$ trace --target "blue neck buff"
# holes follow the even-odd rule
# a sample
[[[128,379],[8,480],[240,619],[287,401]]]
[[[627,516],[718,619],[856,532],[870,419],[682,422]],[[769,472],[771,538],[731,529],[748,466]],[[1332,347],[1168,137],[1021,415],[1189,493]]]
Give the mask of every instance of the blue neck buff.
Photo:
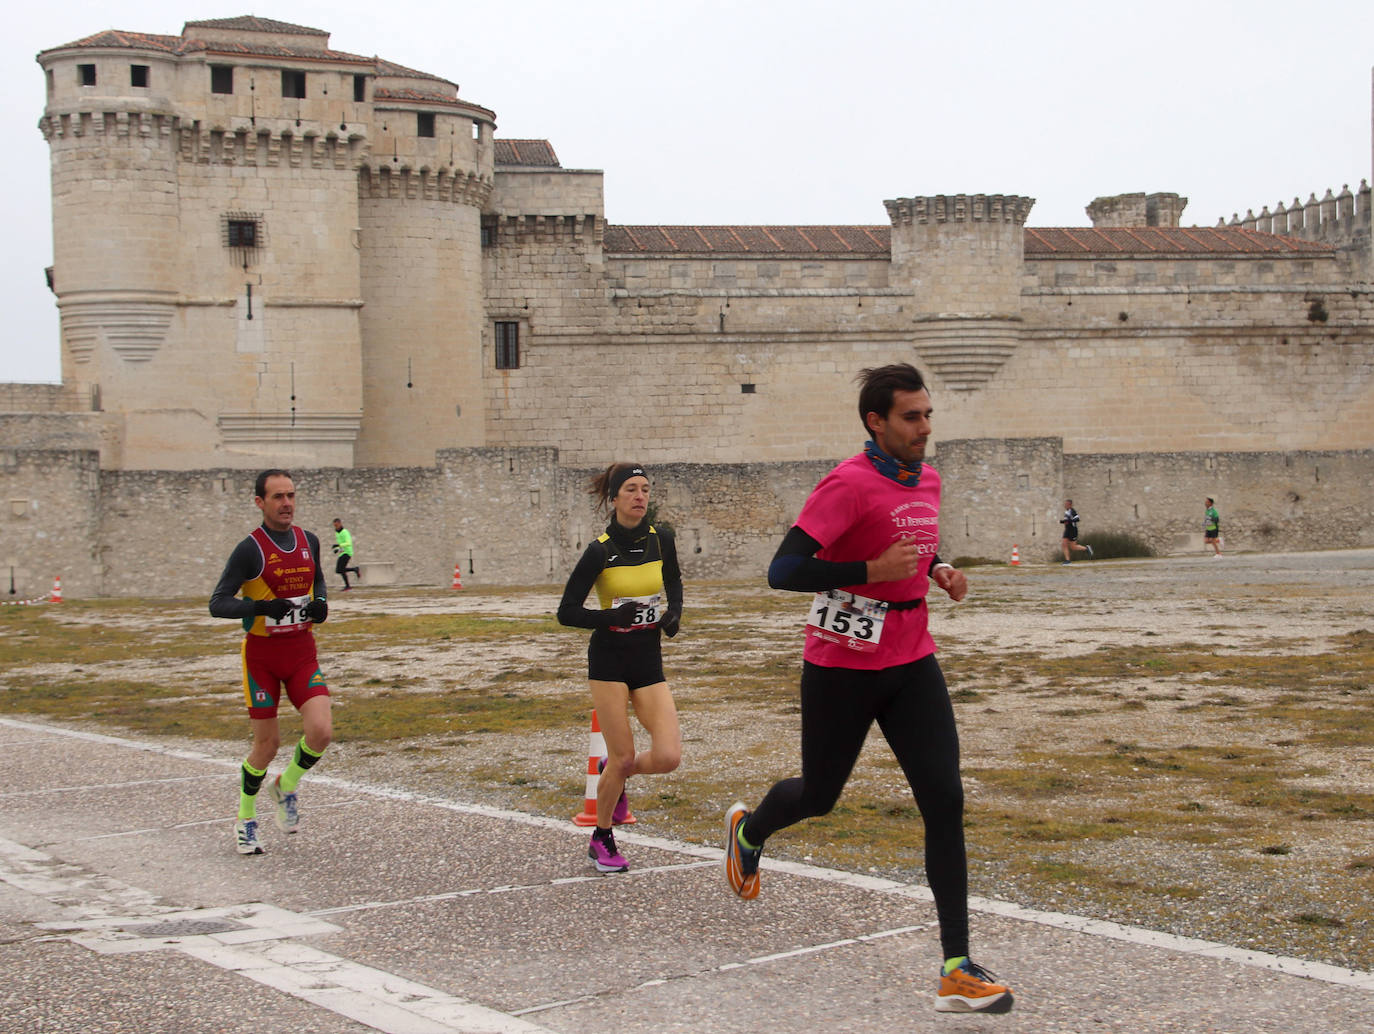
[[[913,469],[881,450],[874,441],[870,440],[864,445],[864,453],[878,473],[904,487],[913,488],[917,487],[920,477],[920,465]]]

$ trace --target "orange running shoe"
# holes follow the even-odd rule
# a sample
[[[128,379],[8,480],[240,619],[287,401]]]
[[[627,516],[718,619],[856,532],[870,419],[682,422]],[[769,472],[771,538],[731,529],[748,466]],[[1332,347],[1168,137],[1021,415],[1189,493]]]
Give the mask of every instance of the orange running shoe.
[[[948,974],[942,974],[935,1007],[936,1011],[947,1012],[981,1012],[999,1014],[1010,1012],[1013,1005],[1013,992],[1011,988],[997,983],[995,976],[967,958],[958,967]]]
[[[739,830],[749,814],[742,803],[737,802],[726,813],[726,834],[724,862],[726,878],[732,889],[739,897],[749,900],[756,898],[760,890],[758,868],[762,848],[750,850],[739,844]]]

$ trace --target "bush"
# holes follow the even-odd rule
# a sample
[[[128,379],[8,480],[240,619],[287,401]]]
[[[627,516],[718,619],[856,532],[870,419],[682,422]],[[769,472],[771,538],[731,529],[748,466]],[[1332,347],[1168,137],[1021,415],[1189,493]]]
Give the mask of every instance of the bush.
[[[1155,550],[1142,540],[1133,535],[1123,532],[1096,532],[1080,536],[1078,542],[1092,547],[1095,559],[1153,557],[1157,555]],[[1057,547],[1051,558],[1051,562],[1062,562],[1062,553]],[[1073,553],[1075,561],[1085,559],[1082,553]]]

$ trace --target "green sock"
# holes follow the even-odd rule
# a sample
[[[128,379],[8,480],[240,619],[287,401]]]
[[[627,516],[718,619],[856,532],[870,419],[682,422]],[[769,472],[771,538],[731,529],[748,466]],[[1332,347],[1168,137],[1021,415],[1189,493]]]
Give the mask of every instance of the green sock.
[[[967,955],[962,955],[946,959],[943,966],[943,975],[948,975],[969,959]]]
[[[737,840],[741,847],[751,851],[760,849],[748,841],[743,834],[744,823],[742,821],[737,828]]]
[[[279,784],[283,793],[294,793],[302,777],[320,758],[323,752],[317,753],[311,750],[305,743],[303,736],[295,748],[292,760],[285,768],[279,780]]]
[[[266,773],[266,769],[259,771],[252,768],[246,761],[242,764],[241,775],[241,788],[240,799],[237,818],[241,820],[247,820],[256,818],[256,796]]]

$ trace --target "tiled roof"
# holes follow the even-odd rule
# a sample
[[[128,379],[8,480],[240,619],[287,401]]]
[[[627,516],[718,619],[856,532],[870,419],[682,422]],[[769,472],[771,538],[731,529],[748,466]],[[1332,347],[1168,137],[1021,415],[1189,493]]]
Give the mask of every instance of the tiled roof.
[[[73,42],[49,49],[44,54],[67,49],[138,49],[155,50],[176,55],[204,52],[222,54],[235,54],[336,61],[354,64],[361,63],[374,64],[375,58],[315,47],[291,47],[265,43],[248,38],[242,41],[208,43],[201,39],[131,32],[120,30],[106,30]]]
[[[699,226],[607,225],[603,244],[606,251],[622,253],[737,254],[851,254],[884,255],[890,251],[890,226]]]
[[[727,226],[609,225],[605,228],[604,247],[609,253],[636,254],[765,255],[769,254],[864,255],[882,256],[891,253],[891,226]],[[1024,229],[1024,252],[1027,259],[1044,258],[1174,256],[1185,257],[1248,256],[1334,253],[1331,245],[1236,228],[1133,227],[1129,228],[1028,228]]]
[[[1129,227],[1121,228],[1029,228],[1025,229],[1025,253],[1027,257],[1061,257],[1126,255],[1195,256],[1312,253],[1330,253],[1333,249],[1330,245],[1238,228]]]
[[[64,49],[95,48],[144,49],[158,50],[170,53],[180,52],[184,40],[179,36],[172,36],[130,32],[118,30],[106,30],[70,43],[52,48],[42,53]]]
[[[494,142],[494,161],[496,165],[512,165],[562,167],[549,141],[542,139],[519,139],[497,138]]]
[[[280,34],[305,35],[328,37],[329,33],[324,30],[248,15],[229,18],[189,21],[185,23],[185,28],[209,28],[264,32]]]
[[[444,78],[398,64],[379,57],[375,59],[377,75],[386,77],[399,78],[411,78],[424,79],[442,82],[452,85],[457,89],[457,85]]]

